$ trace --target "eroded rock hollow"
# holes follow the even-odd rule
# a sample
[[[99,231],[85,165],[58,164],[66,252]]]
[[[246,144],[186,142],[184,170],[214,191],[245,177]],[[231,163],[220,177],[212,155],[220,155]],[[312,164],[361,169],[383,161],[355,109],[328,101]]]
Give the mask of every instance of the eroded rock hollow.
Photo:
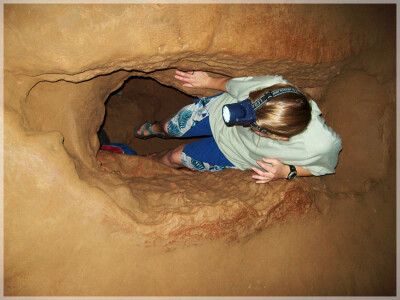
[[[4,253],[5,295],[307,295],[392,295],[395,291],[395,148],[396,62],[395,5],[161,5],[27,5],[5,4],[4,9]],[[213,91],[183,88],[173,75],[176,69],[205,71],[234,77],[278,74],[310,93],[321,109],[326,122],[341,136],[343,143],[336,174],[317,178],[299,178],[290,182],[281,180],[262,185],[253,183],[250,171],[227,170],[217,173],[202,173],[172,169],[140,155],[180,145],[178,140],[137,140],[132,129],[142,121],[161,118],[174,112],[197,97],[212,95]],[[127,144],[141,154],[136,157],[101,151],[97,133],[103,127],[112,141]],[[298,278],[303,279],[275,285],[284,277]],[[334,270],[331,265],[343,266]]]

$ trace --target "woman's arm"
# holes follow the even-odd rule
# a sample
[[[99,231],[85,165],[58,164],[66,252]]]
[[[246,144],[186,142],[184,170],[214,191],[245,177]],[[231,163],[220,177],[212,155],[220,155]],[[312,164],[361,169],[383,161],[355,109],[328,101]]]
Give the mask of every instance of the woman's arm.
[[[258,165],[266,171],[262,171],[254,166],[252,170],[258,174],[251,177],[257,180],[256,183],[265,183],[273,180],[280,179],[285,179],[288,175],[290,171],[289,165],[283,164],[280,160],[276,159],[272,159],[262,158],[263,162],[257,161]],[[297,176],[313,176],[313,174],[309,171],[300,166],[295,166],[297,171]],[[270,165],[267,164],[272,164]]]
[[[225,91],[226,93],[226,83],[232,78],[228,77],[212,77],[208,75],[208,73],[201,71],[195,71],[185,72],[176,70],[175,78],[183,82],[183,87],[200,88],[211,89]]]

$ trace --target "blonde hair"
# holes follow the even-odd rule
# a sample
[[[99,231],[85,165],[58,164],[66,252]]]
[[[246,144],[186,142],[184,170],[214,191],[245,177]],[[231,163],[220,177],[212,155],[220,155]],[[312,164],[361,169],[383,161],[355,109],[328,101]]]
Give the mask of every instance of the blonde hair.
[[[304,96],[294,93],[285,93],[272,98],[257,110],[256,109],[257,125],[267,131],[267,136],[277,136],[289,138],[300,133],[306,129],[311,119],[311,106],[309,102],[309,96],[301,91],[299,91],[304,94]],[[262,97],[265,92],[282,88],[294,87],[286,84],[276,84],[276,85],[256,91],[250,93],[249,97],[253,102]]]

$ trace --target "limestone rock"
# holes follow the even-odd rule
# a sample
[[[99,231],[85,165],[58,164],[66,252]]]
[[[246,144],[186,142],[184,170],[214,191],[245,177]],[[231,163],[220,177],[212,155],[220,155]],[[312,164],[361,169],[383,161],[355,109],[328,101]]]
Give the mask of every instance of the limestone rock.
[[[317,211],[315,204],[321,194],[325,202],[336,197],[338,192],[349,192],[351,199],[365,192],[365,182],[387,183],[389,165],[395,156],[394,143],[395,64],[395,33],[395,5],[308,5],[249,4],[231,5],[197,4],[193,5],[139,4],[102,5],[98,4],[4,4],[4,295],[137,295],[183,293],[201,295],[230,294],[233,289],[241,294],[259,295],[269,293],[259,280],[240,276],[238,287],[231,282],[236,270],[218,257],[211,264],[201,255],[201,264],[214,267],[206,276],[220,275],[218,282],[230,273],[217,292],[202,282],[202,277],[188,267],[181,267],[181,280],[186,286],[170,285],[171,265],[163,265],[167,278],[161,275],[144,287],[139,285],[156,264],[164,261],[152,246],[143,251],[143,246],[165,245],[178,248],[173,264],[190,261],[179,249],[194,244],[200,247],[214,241],[232,241],[255,240],[258,233],[293,219],[310,220]],[[241,76],[279,74],[291,82],[312,92],[323,109],[328,125],[339,131],[345,141],[337,177],[331,176],[327,180],[299,179],[293,182],[279,181],[257,186],[251,179],[251,173],[230,170],[217,174],[203,174],[182,170],[172,170],[141,157],[125,157],[100,151],[96,133],[103,121],[106,109],[104,104],[111,93],[118,90],[130,76],[149,77],[193,96],[205,95],[206,91],[183,88],[172,76],[175,68],[203,70],[218,75]],[[273,261],[260,254],[258,260],[253,262],[255,274],[263,274]],[[139,118],[141,108],[131,102],[132,117]],[[334,291],[346,294],[354,290],[354,284]],[[245,260],[251,260],[255,251],[268,243],[257,244]],[[340,280],[331,280],[320,289],[344,281],[339,273]],[[323,280],[321,276],[308,285],[314,288]],[[135,268],[150,257],[153,264]],[[256,286],[261,290],[245,289],[243,285]],[[349,175],[359,165],[356,178]],[[269,282],[281,282],[278,276]],[[310,274],[317,274],[308,264]],[[365,282],[378,282],[368,277]]]

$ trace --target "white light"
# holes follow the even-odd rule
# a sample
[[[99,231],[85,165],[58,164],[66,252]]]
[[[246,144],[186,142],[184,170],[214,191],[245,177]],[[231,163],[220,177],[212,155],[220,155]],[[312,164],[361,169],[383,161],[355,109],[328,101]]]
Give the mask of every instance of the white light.
[[[229,123],[230,119],[230,112],[228,108],[229,107],[224,106],[223,108],[222,115],[223,113],[223,118],[225,122],[225,123]]]

